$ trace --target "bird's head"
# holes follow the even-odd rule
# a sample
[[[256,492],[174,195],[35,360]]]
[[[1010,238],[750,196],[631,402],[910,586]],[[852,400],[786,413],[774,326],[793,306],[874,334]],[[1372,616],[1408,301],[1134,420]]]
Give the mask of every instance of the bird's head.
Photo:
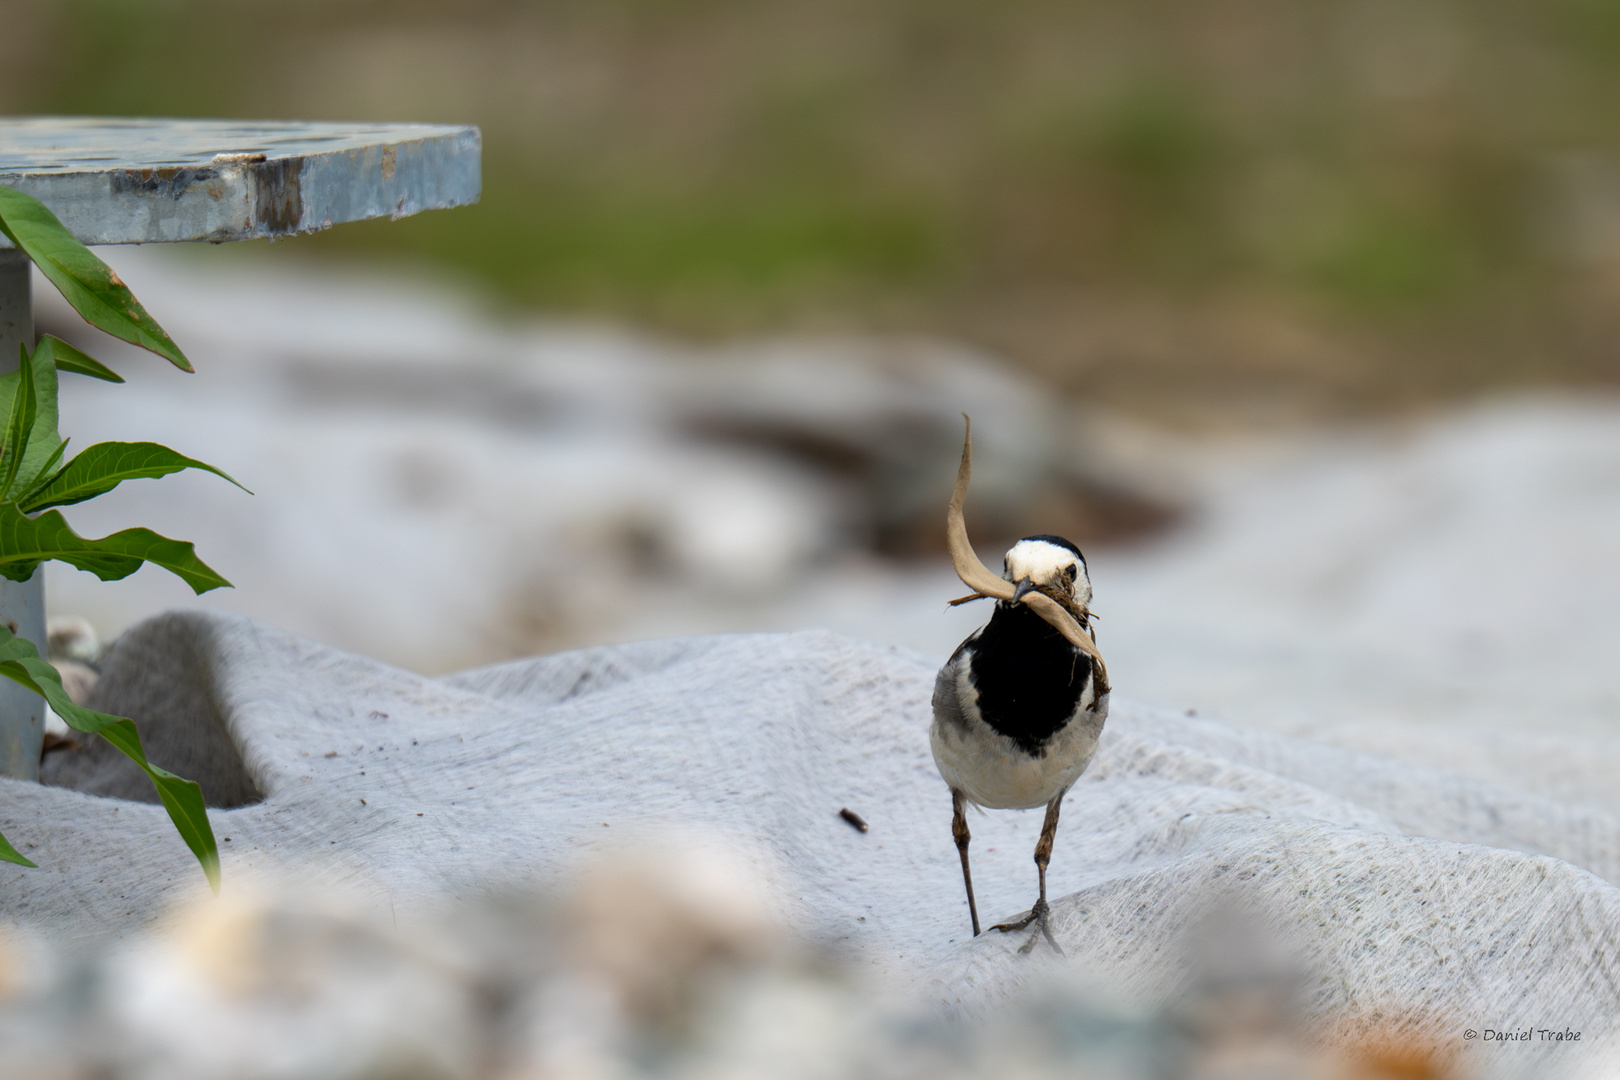
[[[1064,538],[1052,535],[1036,535],[1019,540],[1005,555],[1003,577],[1017,587],[1014,597],[1001,602],[1010,606],[1017,603],[1030,591],[1042,592],[1068,609],[1085,625],[1087,620],[1092,591],[1085,558],[1076,545]]]

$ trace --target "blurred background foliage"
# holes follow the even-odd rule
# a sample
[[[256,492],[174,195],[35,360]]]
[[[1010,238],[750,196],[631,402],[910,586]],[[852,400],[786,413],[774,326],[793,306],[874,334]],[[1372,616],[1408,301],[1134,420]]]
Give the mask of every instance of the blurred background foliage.
[[[8,112],[476,122],[485,133],[486,194],[477,208],[339,229],[242,257],[419,260],[470,274],[512,305],[553,315],[615,318],[703,339],[767,332],[917,331],[981,343],[1090,401],[1194,425],[1288,421],[1405,409],[1491,390],[1541,385],[1614,386],[1620,373],[1620,4],[1610,0],[1000,0],[474,0],[386,3],[369,0],[66,0],[5,3],[0,99]]]

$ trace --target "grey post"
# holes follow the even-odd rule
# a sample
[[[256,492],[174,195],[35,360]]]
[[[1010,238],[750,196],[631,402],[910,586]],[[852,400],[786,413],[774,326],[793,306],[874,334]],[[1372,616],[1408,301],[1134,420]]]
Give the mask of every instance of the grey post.
[[[26,779],[37,779],[44,727],[44,703],[40,697],[10,679],[0,679],[0,774]],[[30,284],[31,263],[18,251],[0,248],[0,372],[18,368],[21,345],[34,346]],[[11,632],[33,642],[43,657],[45,653],[44,569],[37,569],[27,583],[0,579],[0,625],[6,625]]]
[[[0,182],[41,199],[80,241],[89,245],[159,242],[216,242],[289,236],[366,218],[403,216],[476,202],[480,192],[481,138],[477,128],[456,126],[40,117],[0,118]],[[0,775],[37,780],[43,732],[43,701],[8,679],[0,679]],[[34,346],[29,261],[0,234],[0,371],[13,370],[19,362],[19,344]],[[43,568],[24,584],[0,579],[0,620],[46,655]]]

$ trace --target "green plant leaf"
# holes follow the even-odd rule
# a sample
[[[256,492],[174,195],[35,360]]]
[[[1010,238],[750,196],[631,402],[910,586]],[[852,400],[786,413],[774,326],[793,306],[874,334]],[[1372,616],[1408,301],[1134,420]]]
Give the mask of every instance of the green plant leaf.
[[[25,506],[35,493],[51,483],[65,467],[57,468],[57,463],[65,452],[70,440],[64,438],[41,468],[37,477],[25,488],[19,485],[17,492],[11,501],[21,506]]]
[[[124,480],[159,477],[190,468],[210,472],[247,491],[242,485],[218,468],[184,456],[161,444],[144,442],[136,443],[108,442],[93,445],[74,457],[48,484],[18,501],[24,513],[32,513],[53,506],[71,505],[110,491]]]
[[[20,854],[4,837],[0,835],[0,860],[6,861],[30,868],[37,868],[37,865]]]
[[[134,721],[81,707],[69,698],[54,667],[40,659],[34,645],[0,625],[0,673],[43,696],[57,715],[73,729],[105,738],[145,772],[184,842],[197,858],[215,894],[220,889],[220,866],[217,845],[208,820],[200,785],[154,766],[147,760]]]
[[[58,371],[67,371],[114,383],[124,383],[124,378],[64,340],[51,335],[42,335],[38,348],[50,348],[54,355],[55,366]]]
[[[53,510],[31,519],[14,504],[4,503],[0,505],[0,576],[16,581],[28,581],[40,562],[55,559],[95,574],[103,580],[119,580],[137,571],[143,561],[162,567],[184,580],[198,594],[231,584],[196,557],[192,543],[169,539],[143,528],[127,529],[96,540],[79,537],[69,526],[59,511]]]
[[[35,381],[33,377],[34,366],[25,347],[21,351],[20,362],[3,433],[0,437],[0,493],[8,493],[16,480],[33,431],[37,414],[37,401]]]
[[[114,336],[158,354],[186,372],[194,370],[173,341],[140,304],[115,272],[75,239],[54,214],[38,200],[14,188],[0,185],[0,231],[28,256],[88,323]]]
[[[8,486],[0,486],[0,499],[16,501],[19,493],[35,487],[60,454],[62,442],[58,434],[58,384],[54,346],[48,341],[43,341],[25,361],[33,388],[34,416],[15,475]],[[10,417],[26,404],[22,392],[24,376],[21,364],[18,369],[0,375],[0,416]],[[4,478],[12,459],[0,456],[0,479]],[[0,436],[0,449],[5,446],[6,438]]]

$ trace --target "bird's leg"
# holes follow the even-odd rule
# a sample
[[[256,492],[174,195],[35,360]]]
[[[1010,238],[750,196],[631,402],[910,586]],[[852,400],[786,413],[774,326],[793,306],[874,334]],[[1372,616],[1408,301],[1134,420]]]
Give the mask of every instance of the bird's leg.
[[[961,791],[952,789],[953,811],[952,832],[960,857],[965,887],[970,910],[973,933],[976,938],[980,933],[980,926],[977,913],[969,860],[968,848],[971,839],[965,816],[965,795]]]
[[[1065,793],[1060,793],[1048,803],[1041,833],[1034,855],[1039,877],[1039,897],[1027,917],[1015,922],[994,925],[992,929],[1007,932],[1022,930],[1035,922],[1048,942],[1062,956],[1063,952],[1046,924],[1049,907],[1046,896],[1046,873],[1055,839],[1061,803]],[[1035,939],[1033,934],[1019,951],[1025,954],[1032,949]]]
[[[1041,835],[1034,856],[1038,868],[1039,890],[1037,922],[1043,935],[1055,951],[1061,956],[1063,951],[1050,931],[1048,924],[1049,907],[1046,896],[1046,872],[1054,845],[1062,800],[1066,792],[1061,792],[1048,803]],[[1033,934],[1021,951],[1028,952],[1034,944]]]

